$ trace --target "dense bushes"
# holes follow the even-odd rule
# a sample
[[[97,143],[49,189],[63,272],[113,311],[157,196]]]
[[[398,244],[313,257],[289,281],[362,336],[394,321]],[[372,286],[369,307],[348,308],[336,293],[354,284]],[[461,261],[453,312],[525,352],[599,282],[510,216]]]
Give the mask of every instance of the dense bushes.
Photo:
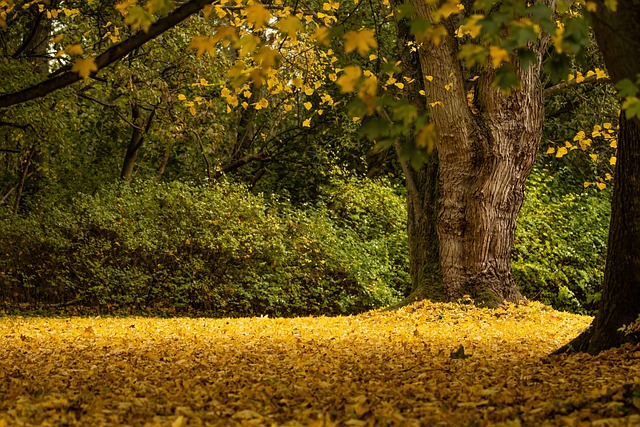
[[[0,291],[4,303],[56,304],[71,301],[102,309],[119,308],[176,312],[199,312],[217,316],[330,314],[353,313],[389,304],[407,292],[409,286],[404,197],[385,181],[351,180],[334,182],[324,187],[315,205],[295,208],[287,201],[252,195],[244,186],[222,183],[213,188],[175,182],[165,185],[139,183],[132,186],[111,185],[93,195],[78,194],[71,199],[62,196],[39,199],[27,216],[15,216],[5,212],[0,219]],[[550,178],[540,171],[532,175],[518,223],[513,258],[513,274],[524,295],[558,308],[578,312],[592,312],[603,277],[609,210],[607,194],[596,191],[559,195]]]
[[[352,313],[389,304],[407,287],[404,199],[380,184],[351,182],[330,187],[324,197],[336,199],[332,210],[322,205],[302,210],[293,208],[287,201],[265,201],[264,197],[252,195],[240,185],[221,184],[214,188],[176,183],[165,185],[139,184],[132,186],[113,185],[91,196],[79,193],[68,206],[49,199],[41,200],[27,217],[5,215],[0,226],[1,251],[0,264],[3,298],[4,302],[55,303],[77,300],[86,306],[150,308],[174,311],[199,311],[218,316],[323,314]],[[347,208],[338,201],[348,192],[358,203]],[[385,215],[384,222],[374,215]]]
[[[558,309],[582,313],[592,313],[596,308],[604,273],[610,210],[608,194],[591,188],[577,194],[569,193],[561,194],[558,190],[551,191],[553,178],[538,170],[530,177],[524,204],[518,219],[518,225],[512,260],[513,274],[521,290],[528,298],[549,304]]]

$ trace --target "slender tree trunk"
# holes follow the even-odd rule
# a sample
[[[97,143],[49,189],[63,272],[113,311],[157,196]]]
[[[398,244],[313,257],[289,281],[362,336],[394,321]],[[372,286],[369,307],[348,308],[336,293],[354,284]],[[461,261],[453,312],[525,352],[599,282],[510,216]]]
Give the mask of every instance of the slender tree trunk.
[[[155,177],[156,182],[160,182],[163,176],[170,159],[171,158],[172,144],[168,143],[164,150],[162,158]]]
[[[150,114],[146,121],[146,125],[141,113],[141,110],[135,99],[132,103],[132,123],[133,125],[131,138],[125,155],[121,172],[121,179],[127,183],[130,183],[133,177],[133,172],[138,151],[142,146],[145,134],[149,131],[155,114],[155,108]]]
[[[627,119],[623,110],[620,116],[617,157],[606,265],[602,296],[597,314],[590,328],[573,341],[558,351],[570,350],[587,351],[594,354],[604,350],[638,338],[624,335],[619,329],[636,321],[640,313],[640,118]],[[608,10],[602,1],[598,1],[598,10],[592,16],[593,28],[612,82],[616,83],[626,78],[634,82],[640,75],[640,0],[618,0],[616,12]]]
[[[13,213],[16,214],[18,213],[23,192],[27,178],[29,175],[29,170],[32,164],[32,161],[36,152],[36,147],[32,147],[29,151],[22,170],[20,179],[16,189],[16,193],[14,201],[13,209]]]

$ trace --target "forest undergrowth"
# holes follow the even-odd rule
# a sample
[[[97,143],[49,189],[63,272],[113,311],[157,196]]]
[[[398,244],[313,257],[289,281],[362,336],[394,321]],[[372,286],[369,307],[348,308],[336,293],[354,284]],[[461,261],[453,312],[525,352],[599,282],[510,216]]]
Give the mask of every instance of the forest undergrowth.
[[[492,310],[466,305],[422,302],[396,311],[376,311],[348,317],[263,318],[217,319],[196,318],[0,317],[0,426],[315,426],[451,426],[640,425],[640,347],[627,346],[592,356],[585,354],[547,356],[587,327],[592,318],[557,311],[537,303]]]

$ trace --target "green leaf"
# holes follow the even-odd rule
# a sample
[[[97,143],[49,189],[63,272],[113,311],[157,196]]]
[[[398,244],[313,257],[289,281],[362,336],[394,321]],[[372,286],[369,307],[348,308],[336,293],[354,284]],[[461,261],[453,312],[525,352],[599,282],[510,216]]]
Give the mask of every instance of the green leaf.
[[[572,64],[571,58],[565,54],[551,56],[549,60],[545,62],[544,67],[547,74],[549,74],[552,83],[557,83],[561,81],[566,79],[570,72]]]
[[[615,84],[616,89],[618,90],[618,94],[621,98],[634,97],[638,94],[639,90],[638,86],[629,79],[625,78],[626,79],[621,80]]]
[[[485,47],[475,44],[469,43],[461,46],[458,57],[466,62],[469,67],[473,67],[475,65],[482,65],[486,64],[488,53]]]
[[[423,33],[428,30],[431,25],[429,21],[427,19],[423,18],[417,18],[412,20],[410,26],[410,30],[413,35],[415,35]]]
[[[506,63],[496,70],[496,74],[494,80],[492,84],[503,92],[507,92],[520,86],[520,81],[518,77],[512,64]]]
[[[372,141],[379,140],[380,138],[389,136],[389,123],[381,119],[375,118],[371,119],[366,121],[362,126],[359,131],[360,135]]]
[[[415,8],[412,4],[408,3],[403,3],[395,8],[395,16],[397,20],[407,19],[411,18],[414,12],[415,12]]]
[[[625,112],[627,119],[632,119],[635,117],[640,118],[640,98],[633,96],[628,96],[622,104],[622,108]]]
[[[537,61],[537,54],[531,50],[525,49],[524,50],[520,50],[517,52],[517,56],[522,68],[526,68],[532,64],[536,63]]]

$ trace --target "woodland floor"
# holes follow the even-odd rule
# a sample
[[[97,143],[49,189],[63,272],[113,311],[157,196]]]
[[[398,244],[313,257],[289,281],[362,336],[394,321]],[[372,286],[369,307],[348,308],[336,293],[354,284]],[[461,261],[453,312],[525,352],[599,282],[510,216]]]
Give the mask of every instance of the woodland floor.
[[[602,353],[597,357],[581,354],[546,357],[549,353],[570,340],[590,323],[590,318],[555,311],[536,303],[496,310],[456,305],[420,303],[394,312],[373,312],[351,317],[219,319],[172,318],[0,318],[0,427],[11,426],[306,426],[481,426],[488,425],[523,426],[640,425],[640,347],[627,347]]]

